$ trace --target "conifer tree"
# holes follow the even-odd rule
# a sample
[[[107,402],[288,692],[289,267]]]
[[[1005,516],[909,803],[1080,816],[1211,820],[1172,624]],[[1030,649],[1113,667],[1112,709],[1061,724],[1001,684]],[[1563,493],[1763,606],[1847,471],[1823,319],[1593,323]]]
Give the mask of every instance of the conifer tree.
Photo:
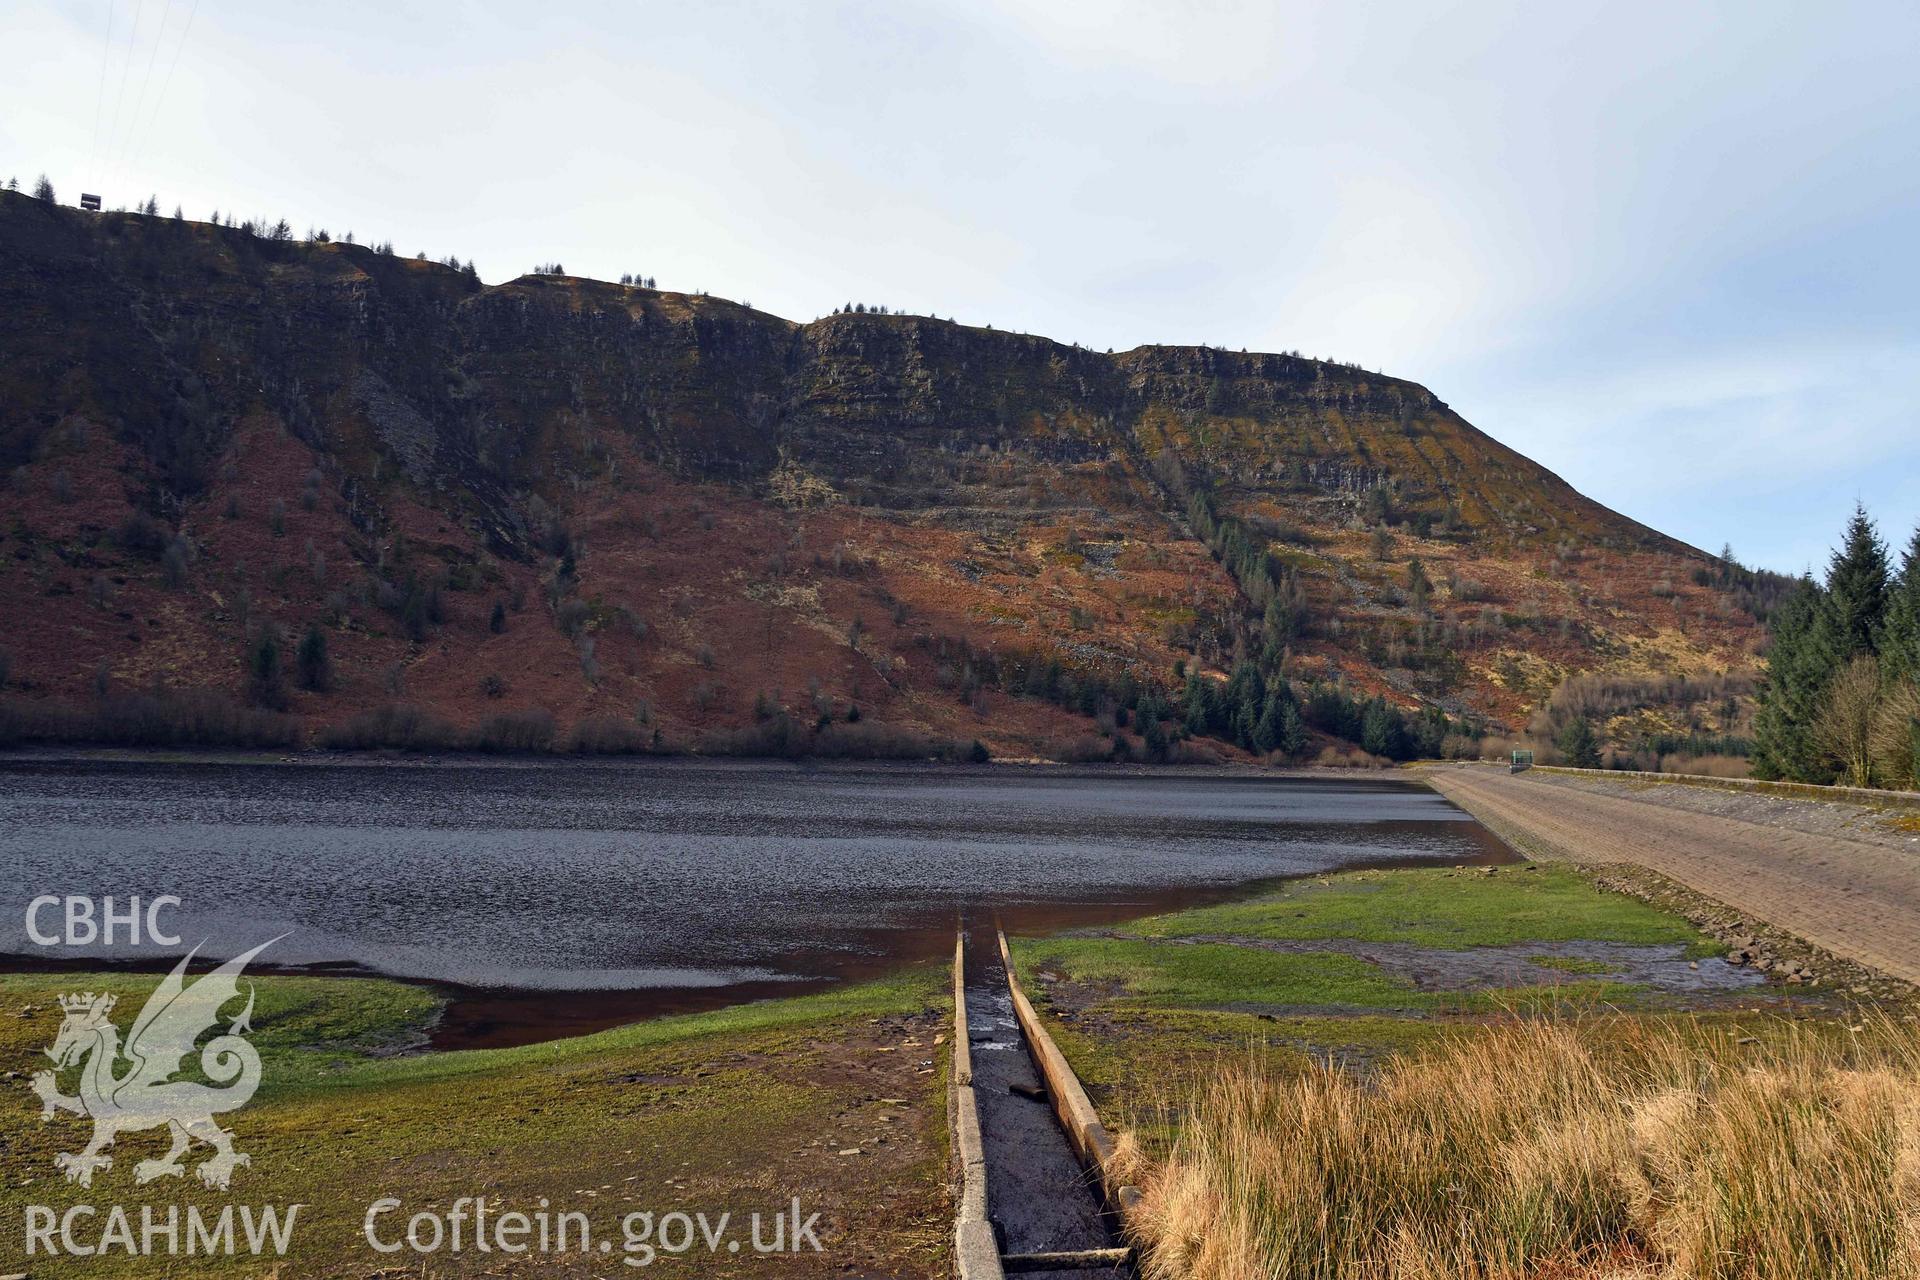
[[[1182,704],[1184,728],[1190,735],[1203,735],[1207,733],[1209,717],[1207,692],[1210,682],[1205,680],[1197,670],[1190,670],[1187,675]]]
[[[1847,528],[1843,544],[1831,558],[1826,584],[1827,616],[1836,662],[1875,654],[1886,611],[1889,580],[1888,550],[1863,507],[1857,506]]]
[[[1269,694],[1252,736],[1252,748],[1262,754],[1270,753],[1277,749],[1280,737],[1283,704],[1277,693]]]
[[[1362,720],[1360,746],[1370,754],[1392,758],[1399,754],[1397,739],[1400,729],[1398,718],[1388,706],[1383,698],[1377,696],[1367,703]]]
[[[1268,601],[1264,611],[1262,630],[1263,648],[1277,656],[1297,632],[1297,620],[1291,608],[1280,596],[1276,595]]]
[[[1754,724],[1753,775],[1760,779],[1824,782],[1833,774],[1812,741],[1811,734],[1823,695],[1837,665],[1829,620],[1832,610],[1820,585],[1804,577],[1771,618],[1772,640]]]
[[[275,710],[284,710],[287,704],[284,674],[281,668],[280,645],[276,630],[272,625],[263,625],[255,634],[249,644],[246,655],[249,699],[255,704]]]
[[[1243,662],[1236,666],[1225,691],[1225,699],[1230,720],[1229,729],[1236,744],[1252,747],[1267,697],[1266,682],[1254,665]]]
[[[1280,751],[1290,755],[1297,753],[1304,741],[1305,729],[1287,683],[1284,679],[1276,679],[1269,684],[1261,713],[1252,735],[1251,747],[1263,754]],[[1290,733],[1290,722],[1298,730]]]
[[[1890,682],[1903,681],[1920,683],[1920,527],[1916,529],[1903,555],[1902,569],[1890,592],[1880,644],[1881,669]]]
[[[1279,739],[1277,746],[1279,751],[1289,758],[1298,758],[1306,748],[1308,741],[1308,730],[1297,706],[1290,697],[1283,708]]]
[[[1566,725],[1556,739],[1556,745],[1561,753],[1566,765],[1576,768],[1597,769],[1601,762],[1598,743],[1590,720],[1585,715],[1576,717]]]
[[[324,692],[332,687],[332,668],[325,633],[318,625],[310,624],[303,635],[296,652],[296,663],[300,686],[305,689]]]
[[[1409,562],[1407,573],[1408,590],[1414,610],[1419,613],[1424,613],[1431,593],[1431,582],[1419,558],[1414,556]]]

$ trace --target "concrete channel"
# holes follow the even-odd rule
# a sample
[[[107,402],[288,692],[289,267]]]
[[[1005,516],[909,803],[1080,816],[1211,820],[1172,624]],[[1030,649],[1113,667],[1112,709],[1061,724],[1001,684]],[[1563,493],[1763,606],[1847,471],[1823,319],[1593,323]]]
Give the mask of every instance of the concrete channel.
[[[1009,1273],[1045,1277],[1132,1277],[1133,1270],[1120,1233],[1117,1209],[1130,1203],[1131,1188],[1108,1190],[1101,1181],[1101,1167],[1112,1148],[1081,1087],[1011,975],[1003,936],[980,929],[972,939],[964,927],[956,942],[954,1071],[950,1104],[960,1191],[954,1241],[960,1280],[994,1280]]]

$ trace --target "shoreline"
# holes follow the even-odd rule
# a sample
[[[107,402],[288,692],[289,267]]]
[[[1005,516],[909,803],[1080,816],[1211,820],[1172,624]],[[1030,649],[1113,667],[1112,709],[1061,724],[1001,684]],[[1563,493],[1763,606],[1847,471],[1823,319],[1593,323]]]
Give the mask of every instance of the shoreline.
[[[678,950],[654,972],[626,971],[613,959],[574,946],[556,961],[471,966],[385,952],[365,944],[360,911],[327,925],[339,939],[285,952],[281,964],[259,966],[259,974],[391,980],[430,991],[443,1009],[425,1047],[441,1050],[515,1046],[571,1037],[668,1016],[812,993],[883,977],[946,954],[957,918],[997,919],[1016,935],[1105,927],[1143,917],[1257,895],[1293,879],[1375,868],[1491,864],[1513,859],[1508,848],[1412,774],[1203,766],[944,764],[932,771],[919,762],[666,758],[603,759],[398,756],[382,753],[294,758],[268,752],[114,750],[39,749],[0,753],[0,771],[60,783],[67,777],[193,779],[199,770],[260,769],[263,786],[274,781],[264,770],[316,764],[347,771],[422,770],[412,787],[438,789],[435,771],[506,770],[465,784],[489,791],[512,776],[577,774],[584,764],[589,789],[641,794],[686,777],[724,793],[736,780],[860,780],[971,779],[977,792],[985,781],[1030,780],[1041,788],[1078,779],[1169,788],[1214,785],[1220,798],[1247,796],[1250,787],[1342,794],[1362,804],[1366,795],[1420,796],[1453,811],[1448,826],[1463,833],[1441,849],[1382,853],[1394,840],[1366,837],[1325,865],[1303,867],[1287,858],[1261,858],[1207,872],[1127,859],[1087,883],[1041,886],[982,880],[949,886],[935,873],[916,891],[898,894],[879,917],[849,914],[827,931],[797,933],[723,957]],[[0,972],[166,973],[178,962],[185,946],[140,955],[107,949],[52,957],[18,936],[0,945]],[[230,957],[218,941],[203,943],[196,969]]]
[[[414,752],[391,749],[360,750],[152,747],[46,745],[0,748],[0,769],[26,764],[185,764],[448,768],[633,770],[645,767],[693,766],[744,769],[781,768],[794,773],[871,771],[908,772],[935,770],[950,776],[991,776],[1017,770],[1051,776],[1243,778],[1264,780],[1285,778],[1379,780],[1421,785],[1417,774],[1399,766],[1375,768],[1341,768],[1306,765],[1271,766],[1249,763],[1056,762],[1039,758],[996,758],[987,762],[887,758],[752,756],[692,753],[563,753]]]
[[[1220,885],[1191,885],[1125,891],[1110,898],[1044,902],[980,902],[951,913],[930,913],[911,926],[876,932],[897,945],[860,953],[838,950],[815,953],[817,962],[837,957],[840,963],[786,977],[704,985],[628,987],[485,986],[390,972],[347,961],[294,965],[256,965],[248,971],[262,976],[390,981],[430,991],[445,1002],[417,1052],[444,1052],[535,1045],[683,1014],[710,1012],[769,1000],[814,994],[891,977],[944,955],[957,924],[967,920],[992,920],[1017,937],[1042,937],[1070,930],[1113,926],[1159,914],[1253,899],[1291,883],[1358,871],[1511,865],[1522,857],[1502,844],[1498,849],[1464,858],[1358,859],[1329,868]],[[0,974],[166,974],[180,961],[177,954],[145,958],[103,956],[85,963],[63,963],[28,952],[0,952]],[[223,957],[211,952],[198,958],[198,967],[216,965]]]

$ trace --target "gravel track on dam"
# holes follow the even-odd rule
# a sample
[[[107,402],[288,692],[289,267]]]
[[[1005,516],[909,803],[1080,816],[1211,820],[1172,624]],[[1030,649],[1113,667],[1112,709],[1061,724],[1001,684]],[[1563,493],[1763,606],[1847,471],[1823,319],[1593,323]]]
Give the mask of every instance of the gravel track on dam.
[[[1439,791],[1530,856],[1587,863],[1625,862],[1643,866],[1827,950],[1909,982],[1920,983],[1920,852],[1905,835],[1883,828],[1871,809],[1861,806],[1716,792],[1695,797],[1684,784],[1631,784],[1533,773],[1516,775],[1468,766],[1428,770],[1424,776]]]

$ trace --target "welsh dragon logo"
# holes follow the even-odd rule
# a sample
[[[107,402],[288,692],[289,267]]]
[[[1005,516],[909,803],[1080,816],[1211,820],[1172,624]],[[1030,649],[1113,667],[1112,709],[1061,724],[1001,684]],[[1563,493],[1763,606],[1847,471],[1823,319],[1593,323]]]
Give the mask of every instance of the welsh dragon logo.
[[[164,1157],[140,1161],[134,1169],[138,1184],[185,1173],[182,1159],[197,1140],[216,1152],[194,1170],[205,1186],[226,1190],[236,1169],[250,1163],[250,1157],[235,1150],[233,1135],[216,1125],[213,1116],[241,1108],[253,1097],[261,1078],[261,1061],[255,1048],[246,1040],[254,1002],[249,988],[246,1007],[198,1051],[200,1072],[212,1084],[175,1079],[203,1033],[217,1025],[222,1008],[239,996],[239,975],[271,941],[227,961],[188,986],[183,976],[194,955],[185,956],[149,997],[122,1046],[118,1030],[109,1019],[116,997],[89,993],[60,997],[64,1020],[48,1055],[56,1068],[35,1074],[30,1085],[41,1100],[43,1122],[63,1111],[94,1120],[92,1139],[81,1152],[57,1154],[55,1162],[69,1181],[90,1187],[94,1172],[112,1168],[113,1157],[104,1153],[121,1133],[167,1127],[173,1144]],[[59,1092],[59,1073],[79,1065],[78,1097]]]

